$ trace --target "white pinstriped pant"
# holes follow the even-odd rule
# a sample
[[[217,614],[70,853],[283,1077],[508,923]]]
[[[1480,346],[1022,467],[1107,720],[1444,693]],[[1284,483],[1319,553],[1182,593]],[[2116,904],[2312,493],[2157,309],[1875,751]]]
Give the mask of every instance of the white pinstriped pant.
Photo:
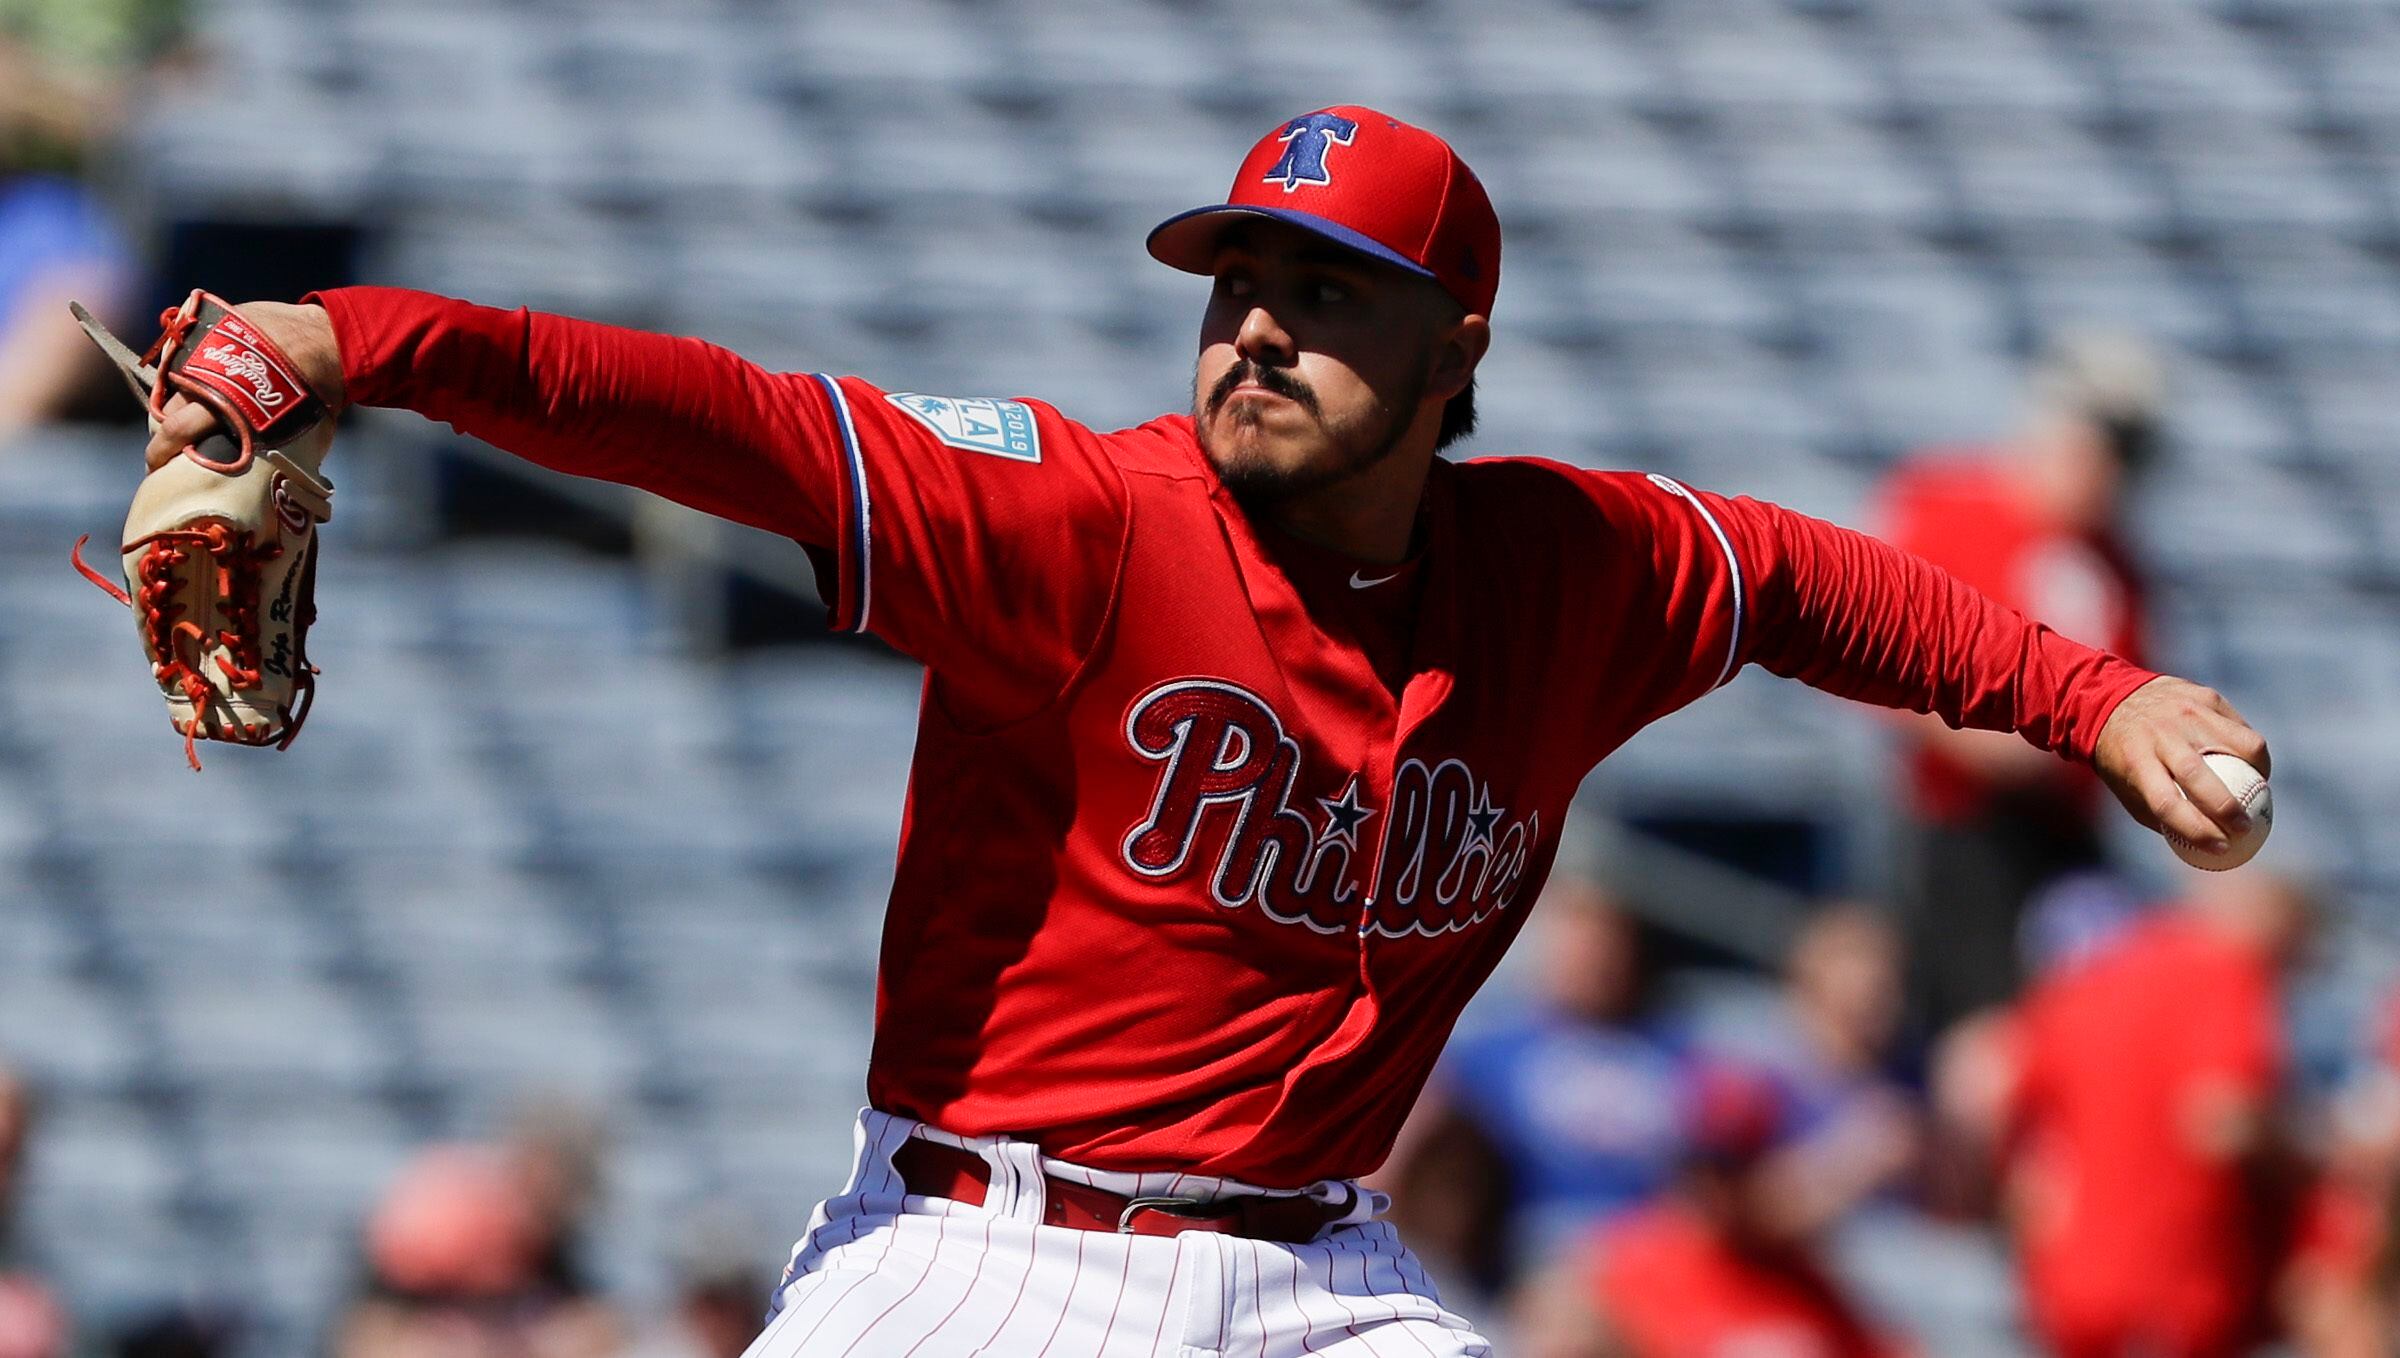
[[[1043,1159],[1027,1142],[955,1136],[868,1108],[860,1114],[852,1179],[843,1194],[819,1204],[774,1300],[768,1324],[744,1358],[1221,1358],[1492,1358],[1489,1343],[1440,1304],[1434,1285],[1389,1224],[1375,1218],[1383,1196],[1338,1183],[1310,1190],[1332,1202],[1348,1191],[1359,1205],[1307,1245],[1288,1245],[1202,1231],[1156,1238],[1043,1225],[1042,1171],[1122,1194],[1217,1196],[1261,1191],[1204,1176],[1102,1173]],[[978,1150],[993,1170],[988,1200],[981,1207],[905,1194],[889,1158],[911,1133]]]

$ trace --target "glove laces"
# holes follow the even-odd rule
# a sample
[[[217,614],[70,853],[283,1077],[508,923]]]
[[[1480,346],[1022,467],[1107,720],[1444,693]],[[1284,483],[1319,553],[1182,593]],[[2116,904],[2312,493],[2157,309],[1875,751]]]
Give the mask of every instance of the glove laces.
[[[204,671],[212,645],[225,653],[214,658],[217,668],[233,691],[256,689],[263,682],[257,603],[263,566],[282,555],[279,543],[252,543],[223,522],[207,522],[191,528],[163,531],[125,544],[124,552],[145,549],[135,567],[137,586],[132,593],[98,573],[80,555],[90,536],[80,537],[70,555],[76,571],[137,614],[158,685],[181,693],[193,709],[191,717],[172,722],[185,737],[187,762],[196,772],[203,768],[196,749],[202,723],[218,694]],[[318,669],[305,659],[305,634],[315,618],[313,599],[315,557],[311,552],[294,596],[293,655],[294,698],[280,738],[271,738],[272,723],[223,723],[217,738],[243,744],[288,748],[312,707]],[[215,566],[217,596],[227,624],[211,640],[205,628],[185,617],[189,606],[177,598],[179,578],[196,551]]]

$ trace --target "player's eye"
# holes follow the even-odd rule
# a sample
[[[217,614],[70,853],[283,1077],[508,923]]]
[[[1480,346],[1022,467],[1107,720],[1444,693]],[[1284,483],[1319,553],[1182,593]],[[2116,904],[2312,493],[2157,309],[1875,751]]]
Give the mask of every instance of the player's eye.
[[[1336,305],[1349,301],[1351,296],[1350,289],[1339,282],[1327,281],[1320,281],[1313,286],[1314,300],[1321,305]]]
[[[1229,270],[1216,275],[1215,290],[1220,297],[1245,300],[1254,296],[1256,292],[1255,282],[1245,273]]]

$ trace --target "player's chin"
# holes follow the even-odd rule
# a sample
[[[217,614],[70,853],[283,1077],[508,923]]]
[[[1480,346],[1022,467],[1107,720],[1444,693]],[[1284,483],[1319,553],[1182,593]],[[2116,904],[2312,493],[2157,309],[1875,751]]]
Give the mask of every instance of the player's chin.
[[[1317,461],[1310,446],[1295,440],[1278,439],[1253,426],[1214,431],[1220,436],[1203,439],[1203,449],[1222,482],[1239,497],[1255,501],[1274,500],[1315,482]]]
[[[1244,395],[1229,401],[1204,420],[1197,431],[1204,448],[1214,457],[1272,464],[1297,470],[1326,455],[1328,441],[1322,424],[1301,404],[1287,399]]]

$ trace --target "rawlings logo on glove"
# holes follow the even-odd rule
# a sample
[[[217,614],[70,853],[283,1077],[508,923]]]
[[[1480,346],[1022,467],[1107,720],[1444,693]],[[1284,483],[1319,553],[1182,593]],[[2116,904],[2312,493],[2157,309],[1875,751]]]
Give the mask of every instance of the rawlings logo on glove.
[[[134,611],[142,644],[192,767],[199,769],[198,739],[287,747],[306,718],[317,671],[305,660],[305,635],[312,621],[317,524],[329,519],[331,488],[319,471],[334,432],[329,410],[298,375],[298,369],[268,338],[219,299],[196,290],[181,307],[164,313],[160,339],[138,358],[78,305],[72,309],[87,332],[120,368],[157,427],[169,398],[177,393],[208,407],[225,430],[148,474],[136,493],[121,539],[122,587],[83,562],[80,539],[70,557],[80,572]]]
[[[289,398],[287,393],[277,389],[266,360],[255,351],[238,349],[231,345],[216,345],[203,348],[200,356],[215,363],[228,375],[239,377],[251,384],[256,401],[262,406],[279,406]]]

